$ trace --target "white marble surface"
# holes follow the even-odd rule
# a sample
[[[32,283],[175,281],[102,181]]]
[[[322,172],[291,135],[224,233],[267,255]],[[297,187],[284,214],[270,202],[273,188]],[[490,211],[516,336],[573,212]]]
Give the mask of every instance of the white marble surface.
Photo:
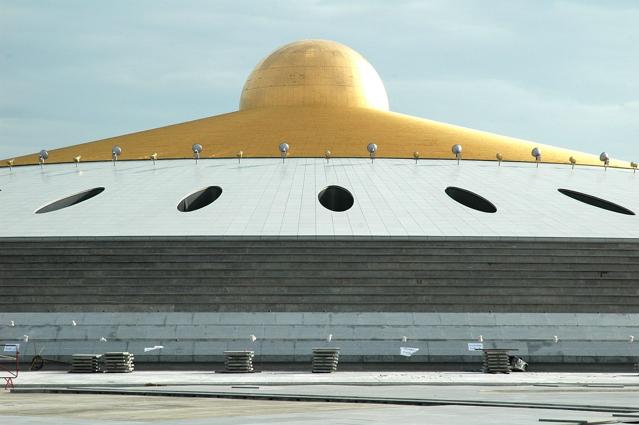
[[[639,213],[639,175],[627,170],[587,167],[543,164],[538,168],[529,163],[503,163],[499,168],[496,162],[464,161],[458,167],[455,161],[425,160],[377,159],[373,164],[367,159],[336,159],[288,158],[284,164],[278,159],[248,159],[239,164],[235,159],[202,159],[197,166],[192,160],[147,161],[119,162],[115,167],[109,162],[73,164],[51,164],[0,170],[0,237],[43,236],[181,236],[299,237],[368,236],[558,237],[639,238],[639,216],[623,215],[584,204],[559,193],[557,188],[565,188],[604,198]],[[347,212],[331,212],[317,201],[317,194],[328,185],[340,185],[354,194],[355,205]],[[479,212],[455,202],[443,192],[450,185],[470,190],[490,200],[499,210],[493,214]],[[177,210],[177,205],[186,195],[210,185],[222,186],[224,192],[213,204],[196,211],[184,213]],[[95,187],[106,187],[103,193],[78,205],[45,214],[34,214],[36,210],[52,201]]]

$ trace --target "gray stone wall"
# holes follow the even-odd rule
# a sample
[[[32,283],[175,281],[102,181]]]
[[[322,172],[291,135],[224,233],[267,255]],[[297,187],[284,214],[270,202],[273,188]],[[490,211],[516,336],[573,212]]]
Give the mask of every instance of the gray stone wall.
[[[157,237],[153,238],[42,238],[0,239],[0,311],[51,312],[421,312],[639,313],[639,244],[635,240],[478,238],[339,239],[230,239]]]
[[[256,351],[257,361],[308,361],[313,347],[340,346],[343,361],[384,362],[480,362],[480,353],[468,351],[467,344],[483,337],[485,348],[517,348],[518,354],[531,362],[588,362],[633,363],[639,358],[639,314],[588,314],[446,313],[331,313],[309,312],[281,313],[163,313],[0,313],[0,343],[20,342],[22,355],[28,360],[34,353],[41,352],[47,358],[68,360],[73,353],[128,351],[135,353],[137,361],[189,362],[196,361],[221,361],[224,350],[249,349]],[[399,356],[400,346],[420,348],[411,359]],[[163,344],[163,350],[144,354],[144,348]],[[258,339],[252,344],[249,335],[255,335]],[[332,334],[332,342],[325,342],[328,334]],[[21,341],[23,335],[28,335],[28,342]],[[629,343],[631,334],[638,340]],[[558,336],[560,341],[554,342],[554,336]],[[99,342],[103,336],[107,342]]]

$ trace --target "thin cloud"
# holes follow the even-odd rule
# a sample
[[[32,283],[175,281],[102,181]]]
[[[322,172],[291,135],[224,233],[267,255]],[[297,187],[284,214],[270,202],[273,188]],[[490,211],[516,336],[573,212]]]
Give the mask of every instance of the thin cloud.
[[[639,56],[631,54],[639,43],[639,3],[632,1],[602,2],[570,1],[543,2],[499,1],[488,5],[474,1],[285,1],[267,2],[209,1],[65,2],[0,2],[0,158],[87,141],[235,110],[244,81],[257,61],[282,44],[302,38],[324,38],[339,41],[362,53],[379,72],[386,84],[392,110],[595,153],[605,148],[614,156],[631,160],[639,158],[637,106],[639,99]]]

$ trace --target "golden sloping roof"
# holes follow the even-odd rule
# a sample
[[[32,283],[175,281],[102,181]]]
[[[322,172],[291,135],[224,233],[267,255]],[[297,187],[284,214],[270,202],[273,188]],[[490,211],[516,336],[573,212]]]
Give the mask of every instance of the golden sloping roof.
[[[244,157],[279,157],[278,144],[285,140],[290,146],[289,157],[323,157],[326,150],[330,150],[333,157],[368,157],[367,144],[374,141],[378,146],[377,158],[412,158],[415,151],[419,151],[421,158],[454,158],[451,150],[452,144],[462,144],[464,159],[495,160],[496,153],[501,153],[504,161],[535,161],[530,152],[536,145],[541,149],[543,162],[567,163],[572,155],[578,164],[601,165],[598,156],[568,150],[395,113],[363,108],[307,107],[277,107],[240,111],[77,145],[49,151],[48,163],[73,162],[74,157],[81,155],[83,161],[111,161],[111,148],[118,144],[123,150],[120,160],[146,159],[156,151],[160,159],[192,157],[191,147],[195,142],[204,146],[201,158],[233,158],[241,150]],[[15,165],[38,163],[38,154],[16,158]],[[610,166],[629,167],[626,161],[611,160]]]
[[[120,160],[144,159],[157,152],[159,159],[192,157],[191,147],[195,142],[205,146],[201,157],[229,158],[242,151],[244,157],[279,157],[278,145],[285,140],[290,146],[289,157],[323,157],[326,150],[330,150],[333,157],[368,157],[366,146],[373,141],[378,145],[377,158],[411,158],[417,150],[421,158],[452,158],[451,147],[455,144],[462,144],[464,159],[494,160],[499,152],[505,161],[535,161],[530,152],[536,145],[541,148],[543,162],[568,163],[571,156],[580,164],[601,165],[598,156],[563,149],[464,128],[419,118],[388,112],[388,101],[383,84],[373,67],[357,52],[341,44],[323,40],[305,40],[283,46],[262,60],[255,68],[245,83],[240,102],[240,111],[49,151],[48,163],[73,162],[79,155],[82,161],[110,161],[112,146],[119,145],[123,150]],[[38,154],[17,157],[13,165],[38,164]],[[628,167],[629,163],[611,159],[610,166]]]

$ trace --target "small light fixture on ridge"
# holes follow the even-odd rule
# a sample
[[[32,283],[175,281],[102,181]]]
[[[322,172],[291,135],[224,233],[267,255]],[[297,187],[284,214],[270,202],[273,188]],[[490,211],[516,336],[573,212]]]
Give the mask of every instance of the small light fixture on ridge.
[[[599,157],[600,161],[602,161],[604,164],[605,171],[607,171],[607,168],[609,164],[610,159],[608,154],[606,152],[602,152]]]
[[[452,146],[452,152],[455,156],[457,160],[457,165],[461,164],[460,163],[462,151],[462,147],[460,144],[456,144]]]
[[[12,168],[14,164],[15,160],[16,159],[9,159],[11,160],[7,160],[6,162],[10,169],[10,173],[12,170]]]
[[[417,164],[420,156],[420,153],[417,151],[416,150],[413,154],[413,158],[415,159],[415,163]]]
[[[372,163],[373,163],[376,156],[376,153],[378,148],[376,144],[374,143],[369,143],[367,147],[367,150],[371,159]]]
[[[541,150],[537,147],[534,147],[531,152],[531,155],[535,158],[537,169],[539,166],[539,164],[542,158]]]
[[[158,156],[157,152],[155,152],[148,157],[153,161],[153,165],[155,165],[157,158],[158,160]]]
[[[43,149],[39,153],[39,163],[41,168],[42,168],[44,163],[48,158],[49,156],[48,151]]]
[[[112,155],[113,165],[115,166],[119,156],[122,154],[122,149],[121,147],[116,145],[112,149]]]
[[[287,156],[289,151],[289,147],[288,143],[284,142],[281,142],[278,147],[283,164],[285,160],[285,159]]]
[[[501,166],[501,163],[503,159],[503,155],[501,153],[497,153],[496,156],[497,161],[498,159],[498,166]]]
[[[574,171],[574,167],[577,161],[573,156],[570,156],[569,161],[571,163],[571,167]]]
[[[81,160],[81,155],[79,155],[75,157],[74,156],[73,160],[75,164],[76,168],[78,168],[78,166]]]
[[[201,144],[197,144],[197,143],[192,145],[192,150],[196,164],[197,164],[200,157],[200,153],[202,152],[203,148]]]

